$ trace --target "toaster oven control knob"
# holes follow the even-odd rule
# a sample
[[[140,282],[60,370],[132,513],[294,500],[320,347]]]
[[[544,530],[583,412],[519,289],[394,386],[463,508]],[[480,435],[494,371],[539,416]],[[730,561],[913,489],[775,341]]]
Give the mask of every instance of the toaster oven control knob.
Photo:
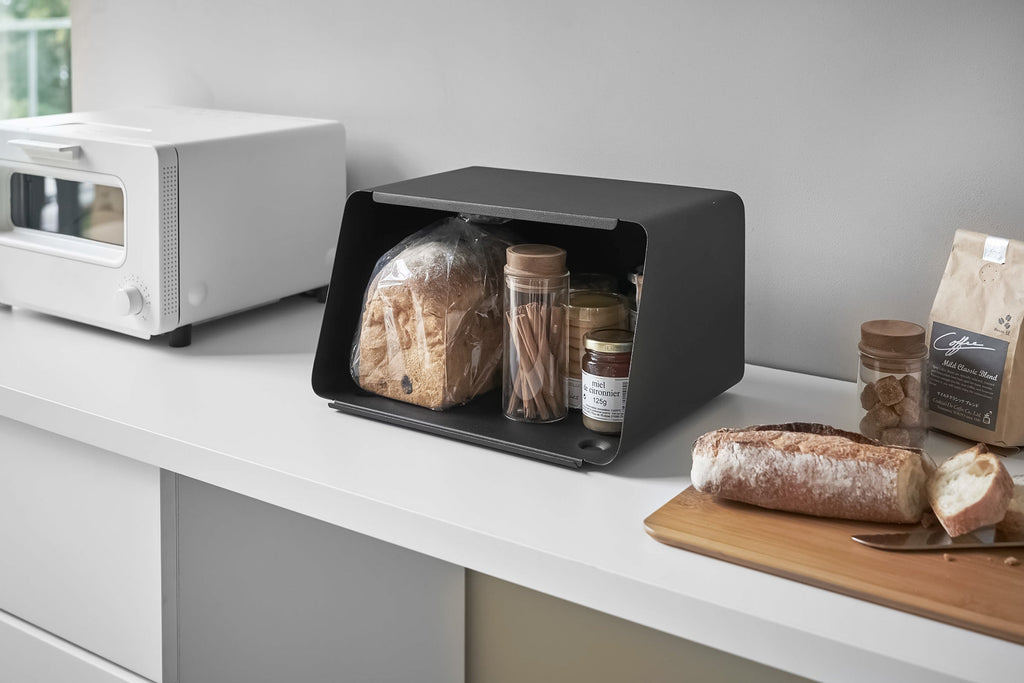
[[[142,312],[144,304],[144,297],[138,288],[129,285],[118,289],[114,299],[115,310],[117,314],[125,316],[136,315]]]

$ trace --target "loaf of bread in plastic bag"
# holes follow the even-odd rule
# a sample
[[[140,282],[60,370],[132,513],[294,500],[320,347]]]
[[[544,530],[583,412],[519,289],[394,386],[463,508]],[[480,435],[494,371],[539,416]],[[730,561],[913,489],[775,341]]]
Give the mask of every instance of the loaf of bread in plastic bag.
[[[407,237],[378,260],[366,291],[360,327],[353,345],[351,368],[352,376],[364,390],[402,401],[438,410],[460,405],[497,386],[500,379],[502,339],[502,276],[507,242],[480,225],[462,217],[445,218]]]

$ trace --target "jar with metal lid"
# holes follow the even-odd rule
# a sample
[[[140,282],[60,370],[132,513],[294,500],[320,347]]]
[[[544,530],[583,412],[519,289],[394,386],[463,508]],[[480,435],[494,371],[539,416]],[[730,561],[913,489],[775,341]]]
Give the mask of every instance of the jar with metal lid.
[[[925,374],[928,354],[924,328],[914,323],[896,320],[874,320],[862,324],[859,347],[860,363],[858,375],[858,392],[860,404],[860,433],[889,445],[902,446],[919,446],[923,443],[927,429],[927,407]]]
[[[635,330],[642,290],[644,273],[644,267],[640,266],[629,274],[628,278],[631,288],[629,307],[629,330]]]
[[[581,409],[581,365],[584,352],[583,341],[586,334],[599,329],[624,329],[627,324],[626,298],[621,294],[605,291],[582,290],[570,292],[568,309],[569,341],[567,374],[569,409]]]
[[[591,290],[593,291],[618,292],[618,280],[615,275],[608,273],[580,272],[571,272],[569,284],[570,295],[577,291]]]
[[[540,244],[522,244],[508,247],[506,254],[504,301],[505,316],[503,350],[503,406],[506,417],[516,421],[541,423],[559,421],[567,415],[566,364],[568,349],[567,308],[569,275],[566,265],[566,251],[558,247]]]
[[[629,372],[633,343],[633,332],[621,329],[605,329],[591,332],[584,336],[584,355],[582,360],[581,399],[584,426],[593,431],[605,434],[617,434],[621,432],[626,406]]]

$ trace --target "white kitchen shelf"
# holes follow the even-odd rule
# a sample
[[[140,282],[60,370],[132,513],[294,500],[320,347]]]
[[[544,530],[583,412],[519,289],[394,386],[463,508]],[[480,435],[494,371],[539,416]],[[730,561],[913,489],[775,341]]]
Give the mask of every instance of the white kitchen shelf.
[[[692,415],[683,417],[673,431],[605,467],[573,470],[338,413],[311,391],[310,374],[323,308],[312,299],[299,298],[197,327],[191,348],[171,349],[158,340],[147,342],[25,311],[0,308],[0,414],[4,416],[462,566],[775,667],[820,680],[940,680],[945,677],[979,680],[1014,680],[1024,668],[1023,646],[660,544],[644,533],[643,519],[689,485],[689,448],[697,435],[716,427],[787,421],[818,421],[849,429],[857,427],[855,388],[852,383],[747,365],[744,381]],[[963,446],[960,441],[932,434],[926,447],[939,459]],[[1007,460],[1013,474],[1024,472],[1019,456]]]

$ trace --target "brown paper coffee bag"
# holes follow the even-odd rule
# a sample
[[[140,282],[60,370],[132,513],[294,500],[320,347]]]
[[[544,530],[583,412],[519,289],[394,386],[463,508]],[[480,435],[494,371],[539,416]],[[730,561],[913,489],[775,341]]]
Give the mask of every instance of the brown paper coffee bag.
[[[976,441],[1002,446],[1024,446],[1024,333],[1024,242],[959,229],[955,236],[950,256],[933,304],[929,321],[928,401],[930,426]]]

